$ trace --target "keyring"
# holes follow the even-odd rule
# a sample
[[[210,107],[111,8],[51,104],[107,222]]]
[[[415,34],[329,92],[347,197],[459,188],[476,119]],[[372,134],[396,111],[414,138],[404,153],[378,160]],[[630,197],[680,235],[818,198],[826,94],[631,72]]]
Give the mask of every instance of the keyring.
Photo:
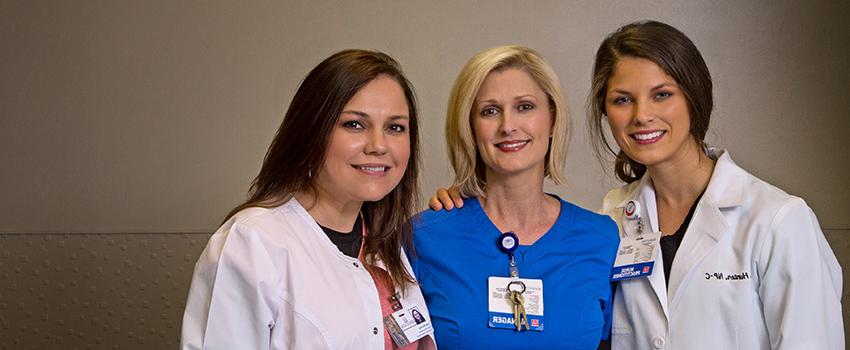
[[[514,280],[509,283],[507,287],[508,291],[515,292],[522,294],[524,293],[526,289],[526,285],[522,281],[518,280]],[[517,285],[521,287],[521,290],[514,290],[513,291],[512,286]]]

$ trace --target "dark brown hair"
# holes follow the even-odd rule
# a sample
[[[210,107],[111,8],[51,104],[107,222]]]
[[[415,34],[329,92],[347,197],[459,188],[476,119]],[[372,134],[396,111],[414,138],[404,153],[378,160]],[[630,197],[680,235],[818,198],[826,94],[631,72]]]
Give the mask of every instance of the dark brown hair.
[[[617,177],[628,184],[640,179],[646,171],[645,166],[629,158],[623,151],[615,152],[605,138],[602,118],[606,115],[605,100],[609,80],[615,69],[620,58],[624,57],[643,58],[653,62],[675,80],[686,99],[690,118],[690,133],[700,146],[704,146],[704,139],[709,126],[710,118],[713,107],[712,82],[709,71],[701,54],[694,44],[684,33],[669,25],[655,21],[648,20],[628,24],[620,28],[605,38],[597,51],[593,68],[592,85],[588,103],[589,125],[590,133],[595,145],[595,150],[601,159],[603,148],[616,155],[615,172]]]
[[[281,205],[299,191],[316,191],[310,171],[322,168],[331,133],[346,103],[364,86],[379,76],[389,76],[399,83],[406,97],[409,112],[410,157],[404,174],[397,187],[379,201],[364,203],[361,210],[365,217],[368,234],[365,239],[363,255],[367,264],[374,266],[376,259],[380,259],[385,265],[394,285],[400,287],[413,280],[404,267],[400,255],[402,246],[412,250],[412,228],[410,220],[418,201],[418,186],[419,142],[416,98],[412,86],[403,73],[399,64],[385,53],[363,50],[345,50],[336,53],[321,62],[306,76],[296,92],[279,129],[267,152],[259,174],[252,183],[248,200],[231,211],[227,218],[248,207],[261,207],[268,208]]]

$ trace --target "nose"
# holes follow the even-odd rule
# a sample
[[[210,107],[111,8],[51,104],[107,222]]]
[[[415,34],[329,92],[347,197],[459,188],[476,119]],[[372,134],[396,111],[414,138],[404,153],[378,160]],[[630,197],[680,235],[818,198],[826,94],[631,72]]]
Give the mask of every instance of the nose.
[[[651,107],[648,103],[640,102],[635,102],[634,105],[634,116],[633,121],[638,125],[644,125],[654,120],[655,117],[654,112]]]
[[[501,122],[500,129],[501,133],[505,135],[509,135],[516,131],[516,127],[514,123],[512,113],[509,111],[504,111],[501,116]]]
[[[386,136],[383,130],[379,128],[374,128],[367,134],[367,141],[366,146],[364,150],[366,154],[373,155],[384,155],[387,151]]]

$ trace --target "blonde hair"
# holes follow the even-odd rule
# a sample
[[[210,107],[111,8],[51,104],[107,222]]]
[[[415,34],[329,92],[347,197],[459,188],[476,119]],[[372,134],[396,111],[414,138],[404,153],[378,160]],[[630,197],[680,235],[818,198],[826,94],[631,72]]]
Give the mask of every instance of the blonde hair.
[[[553,119],[552,135],[546,157],[544,175],[558,185],[564,182],[563,168],[565,163],[569,133],[569,116],[558,77],[550,65],[543,60],[534,50],[523,46],[510,45],[491,48],[478,53],[469,60],[463,68],[453,86],[449,100],[445,132],[449,158],[455,174],[454,186],[458,187],[461,194],[468,197],[475,196],[483,196],[486,183],[483,164],[476,147],[470,121],[473,105],[481,86],[488,75],[492,72],[510,68],[518,68],[528,73],[547,95]]]

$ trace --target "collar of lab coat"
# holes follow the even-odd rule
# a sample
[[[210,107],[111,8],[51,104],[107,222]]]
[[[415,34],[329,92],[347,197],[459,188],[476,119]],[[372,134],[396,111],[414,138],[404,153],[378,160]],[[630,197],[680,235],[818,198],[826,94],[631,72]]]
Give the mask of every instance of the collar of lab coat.
[[[734,163],[726,150],[717,148],[707,148],[706,152],[716,163],[709,183],[698,205],[674,260],[670,275],[669,287],[665,285],[664,270],[658,263],[648,279],[665,313],[669,317],[668,307],[676,308],[677,292],[684,288],[685,278],[692,268],[704,258],[721,238],[729,225],[722,211],[742,206],[746,193],[745,184],[748,174]],[[655,192],[649,176],[644,176],[635,184],[628,186],[623,199],[616,207],[621,209],[631,200],[636,200],[642,204],[642,215],[649,220],[648,224],[656,233],[659,229]],[[660,247],[655,261],[662,261]]]
[[[707,148],[706,151],[709,157],[716,160],[715,168],[709,183],[703,196],[703,201],[709,198],[718,209],[725,209],[739,206],[743,203],[745,192],[746,172],[734,163],[726,149],[716,148]],[[651,219],[653,223],[657,222],[654,187],[648,176],[643,176],[636,184],[627,187],[627,191],[622,200],[616,207],[622,209],[631,200],[638,199],[643,204],[643,199],[649,199],[652,205],[652,210],[645,209],[654,215]]]

